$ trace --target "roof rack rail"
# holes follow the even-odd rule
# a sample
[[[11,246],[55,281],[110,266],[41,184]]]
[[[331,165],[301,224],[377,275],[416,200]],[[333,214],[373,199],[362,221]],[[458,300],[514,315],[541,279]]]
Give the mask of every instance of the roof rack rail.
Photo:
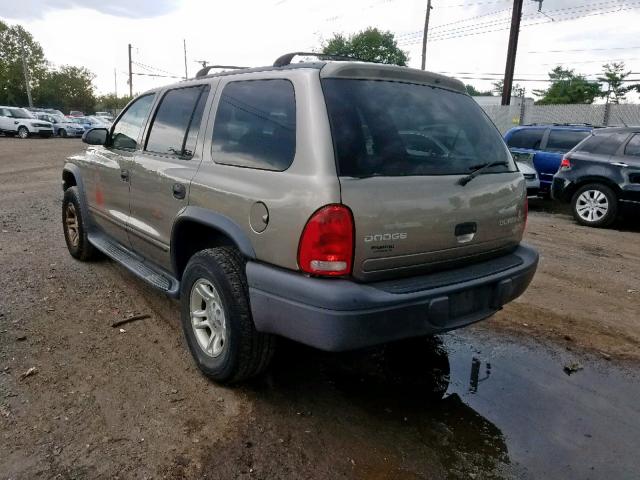
[[[245,69],[250,67],[231,66],[227,65],[210,65],[204,67],[197,72],[195,78],[199,78],[203,77],[207,75],[211,69],[215,69],[219,68],[222,69],[228,69],[232,70],[239,69]]]
[[[312,56],[316,57],[320,59],[335,60],[350,61],[358,61],[365,62],[367,61],[355,57],[343,55],[339,55],[327,54],[316,52],[292,52],[283,55],[277,58],[273,64],[274,67],[281,67],[285,66],[290,65],[294,57],[299,56]]]

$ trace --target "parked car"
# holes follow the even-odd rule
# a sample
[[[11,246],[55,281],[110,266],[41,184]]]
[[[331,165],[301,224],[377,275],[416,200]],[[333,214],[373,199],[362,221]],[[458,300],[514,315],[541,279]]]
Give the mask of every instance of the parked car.
[[[35,134],[45,138],[53,135],[53,128],[51,123],[37,118],[26,109],[6,106],[0,106],[0,131],[6,135],[11,136],[19,135],[17,136],[24,139]]]
[[[54,135],[64,137],[81,137],[85,131],[84,127],[68,118],[61,115],[55,115],[44,112],[33,112],[36,117],[42,120],[52,123]]]
[[[93,128],[109,128],[110,124],[96,117],[92,116],[84,116],[82,117],[75,117],[71,119],[73,122],[82,126],[85,132]]]
[[[82,139],[92,146],[83,154],[69,157],[63,169],[63,229],[70,255],[84,261],[101,251],[156,288],[180,299],[183,332],[200,371],[219,382],[237,382],[265,370],[274,350],[276,334],[328,351],[347,350],[455,329],[486,318],[525,291],[537,269],[538,253],[521,243],[527,215],[526,184],[500,135],[459,81],[440,75],[392,65],[327,61],[289,64],[295,54],[287,54],[270,67],[208,75],[202,71],[195,79],[148,91],[131,101],[110,129],[90,129]]]
[[[514,127],[505,134],[504,138],[512,153],[531,154],[532,167],[538,172],[540,185],[540,196],[549,196],[554,174],[557,172],[564,155],[590,134],[594,127],[583,125],[565,125],[555,124],[553,125],[531,125]]]
[[[83,112],[81,111],[79,111],[71,110],[69,114],[70,117],[83,117],[85,116]]]
[[[577,222],[583,225],[595,227],[606,227],[612,224],[621,210],[626,209],[633,212],[637,216],[640,212],[640,127],[621,127],[595,130],[592,135],[576,146],[562,161],[560,169],[554,177],[552,193],[554,199],[571,204],[573,215]]]
[[[539,177],[533,165],[533,153],[527,153],[515,152],[511,151],[512,155],[519,169],[523,174],[526,181],[528,197],[536,197],[539,195],[540,185]]]
[[[95,112],[95,116],[105,120],[108,122],[112,122],[114,119],[113,115],[108,112],[104,111],[97,111],[99,112]]]

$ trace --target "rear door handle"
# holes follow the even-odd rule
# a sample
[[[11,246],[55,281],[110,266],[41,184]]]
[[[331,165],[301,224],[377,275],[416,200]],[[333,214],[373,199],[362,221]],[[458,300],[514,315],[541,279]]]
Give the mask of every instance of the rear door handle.
[[[621,162],[612,162],[612,165],[622,167],[624,168],[629,166],[628,164]]]
[[[186,195],[186,187],[182,184],[178,183],[174,183],[172,187],[173,195],[176,199],[184,199]]]
[[[130,178],[130,174],[128,170],[124,169],[122,169],[120,173],[120,176],[123,181],[128,182]]]

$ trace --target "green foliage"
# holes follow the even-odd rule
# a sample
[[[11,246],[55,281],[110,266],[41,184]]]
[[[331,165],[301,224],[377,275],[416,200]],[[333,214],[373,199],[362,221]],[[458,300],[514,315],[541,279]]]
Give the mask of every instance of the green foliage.
[[[513,97],[519,97],[524,96],[526,92],[526,88],[521,85],[517,83],[512,84],[511,95]],[[504,82],[502,79],[492,83],[493,87],[492,93],[498,96],[502,96]]]
[[[106,111],[113,112],[121,110],[133,98],[128,96],[118,97],[114,94],[106,94],[108,95],[103,95],[97,98],[95,109],[97,111]]]
[[[466,83],[465,88],[468,94],[472,96],[493,96],[493,92],[491,90],[485,91],[481,91],[477,89],[472,85],[471,84],[467,84]]]
[[[67,66],[63,66],[59,68],[48,70],[43,76],[33,94],[34,100],[34,104],[41,107],[56,108],[64,112],[71,110],[80,110],[85,112],[89,112],[93,110],[95,103],[94,89],[92,82],[95,76],[90,71],[83,67]]]
[[[23,106],[28,104],[22,60],[23,52],[30,73],[32,89],[37,87],[47,69],[47,65],[42,48],[38,42],[21,25],[14,25],[10,26],[0,20],[0,104],[8,105]]]
[[[553,104],[592,104],[595,98],[601,95],[601,85],[597,82],[587,80],[584,75],[576,74],[573,69],[568,69],[558,66],[548,74],[551,81],[550,87],[545,90],[534,90],[533,94],[542,98],[535,103],[540,105]]]
[[[376,28],[370,27],[348,37],[342,34],[336,34],[322,45],[322,53],[334,55],[341,55],[354,57],[362,60],[379,63],[392,64],[406,66],[409,59],[408,54],[399,48],[396,41],[393,33],[388,31],[381,31]]]
[[[607,85],[607,89],[602,91],[601,96],[608,99],[609,102],[613,104],[617,104],[626,101],[625,94],[635,86],[625,87],[624,85],[624,81],[631,73],[631,71],[626,71],[625,64],[622,62],[613,62],[612,64],[603,64],[603,75],[597,78],[599,81]]]

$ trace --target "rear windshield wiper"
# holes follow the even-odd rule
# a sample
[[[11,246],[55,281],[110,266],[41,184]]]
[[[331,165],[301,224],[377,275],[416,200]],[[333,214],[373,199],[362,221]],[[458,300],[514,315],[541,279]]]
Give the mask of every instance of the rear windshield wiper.
[[[493,162],[489,162],[478,165],[472,166],[473,171],[469,174],[458,181],[458,184],[463,186],[471,181],[481,173],[485,170],[495,166],[507,166],[509,165],[507,161],[497,161]]]

